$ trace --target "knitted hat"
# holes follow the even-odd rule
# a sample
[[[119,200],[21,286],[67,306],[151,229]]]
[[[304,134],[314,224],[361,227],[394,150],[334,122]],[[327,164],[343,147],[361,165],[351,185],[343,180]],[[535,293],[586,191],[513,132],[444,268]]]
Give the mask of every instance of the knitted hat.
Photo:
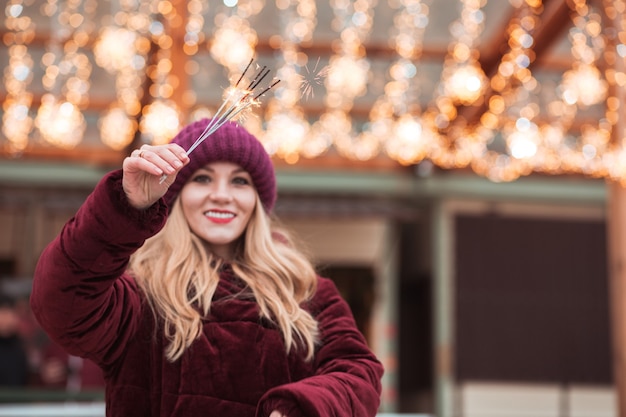
[[[250,174],[254,186],[266,211],[271,212],[277,197],[274,167],[268,154],[258,139],[237,123],[228,121],[201,143],[189,156],[190,162],[178,173],[175,181],[169,188],[164,197],[167,204],[171,206],[185,184],[195,171],[212,162],[225,161],[237,164]],[[203,132],[210,120],[205,118],[187,125],[172,139],[171,143],[176,143],[187,151],[190,147]]]

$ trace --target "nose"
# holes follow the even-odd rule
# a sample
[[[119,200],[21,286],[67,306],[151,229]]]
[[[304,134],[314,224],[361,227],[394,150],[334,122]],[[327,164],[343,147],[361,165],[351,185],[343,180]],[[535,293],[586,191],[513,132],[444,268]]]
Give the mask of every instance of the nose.
[[[232,193],[231,189],[230,184],[227,180],[220,179],[213,182],[210,192],[209,197],[212,201],[219,202],[228,202],[232,201]]]

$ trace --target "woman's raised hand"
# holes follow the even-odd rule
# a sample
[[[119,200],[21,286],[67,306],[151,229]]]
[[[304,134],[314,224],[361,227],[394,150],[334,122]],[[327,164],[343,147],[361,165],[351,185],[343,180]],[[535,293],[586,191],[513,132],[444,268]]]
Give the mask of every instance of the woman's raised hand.
[[[181,168],[189,162],[189,158],[183,148],[176,144],[167,144],[154,146],[144,145],[139,149],[133,151],[130,156],[125,158],[123,162],[123,187],[130,204],[134,207],[140,209],[148,208],[162,197],[173,182]]]

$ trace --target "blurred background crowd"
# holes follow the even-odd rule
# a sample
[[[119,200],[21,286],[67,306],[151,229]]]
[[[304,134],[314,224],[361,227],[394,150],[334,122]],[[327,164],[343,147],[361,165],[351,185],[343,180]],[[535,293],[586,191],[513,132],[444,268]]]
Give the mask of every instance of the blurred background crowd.
[[[52,341],[48,337],[41,329],[31,314],[28,298],[28,294],[11,293],[5,290],[0,295],[0,386],[7,388],[57,389],[73,392],[84,390],[103,390],[104,382],[100,369],[92,362],[68,354]]]

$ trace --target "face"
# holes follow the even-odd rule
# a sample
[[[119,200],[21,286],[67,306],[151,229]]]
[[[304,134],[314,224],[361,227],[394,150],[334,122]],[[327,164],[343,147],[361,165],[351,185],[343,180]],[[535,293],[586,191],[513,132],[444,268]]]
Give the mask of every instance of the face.
[[[182,189],[180,195],[180,201],[183,212],[192,231],[206,242],[207,247],[216,255],[226,260],[232,259],[237,239],[242,235],[246,228],[254,210],[256,202],[256,192],[249,174],[238,165],[230,162],[213,162],[196,171]]]
[[[14,309],[8,306],[0,306],[0,337],[8,337],[13,335],[17,333],[18,329],[19,321],[18,315]]]

